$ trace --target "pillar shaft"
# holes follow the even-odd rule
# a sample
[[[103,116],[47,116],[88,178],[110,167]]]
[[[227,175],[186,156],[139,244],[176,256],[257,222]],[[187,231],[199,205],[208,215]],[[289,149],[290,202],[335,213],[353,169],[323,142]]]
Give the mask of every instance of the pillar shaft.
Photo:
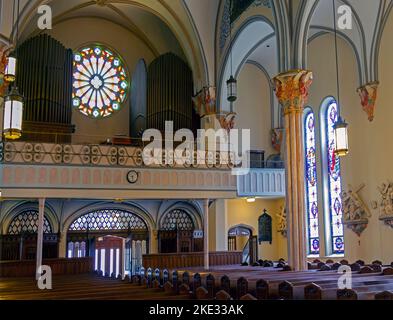
[[[203,229],[204,237],[204,268],[205,270],[209,270],[209,235],[208,231],[209,225],[209,218],[208,214],[209,208],[209,201],[210,200],[206,199],[203,201],[204,221],[204,231]]]
[[[43,244],[43,234],[44,218],[45,198],[40,198],[39,201],[39,207],[38,222],[37,241],[36,262],[36,277],[37,281],[38,279],[41,275],[41,273],[39,273],[39,269],[42,265]]]
[[[312,82],[312,72],[304,70],[293,70],[278,75],[274,79],[276,95],[283,108],[285,131],[285,152],[284,156],[286,167],[286,194],[288,229],[288,253],[290,266],[295,270],[307,270],[306,256],[307,254],[305,219],[306,215],[305,210],[304,175],[303,126],[303,114],[304,106],[307,100],[308,90]]]

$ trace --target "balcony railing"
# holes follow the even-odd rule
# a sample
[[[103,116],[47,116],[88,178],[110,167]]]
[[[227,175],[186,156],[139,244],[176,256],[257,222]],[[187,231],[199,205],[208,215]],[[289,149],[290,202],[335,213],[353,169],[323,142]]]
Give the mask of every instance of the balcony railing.
[[[237,192],[238,196],[243,197],[285,197],[285,169],[282,167],[281,169],[273,168],[268,168],[251,168],[247,174],[238,176],[237,179]],[[282,165],[280,162],[275,165]]]

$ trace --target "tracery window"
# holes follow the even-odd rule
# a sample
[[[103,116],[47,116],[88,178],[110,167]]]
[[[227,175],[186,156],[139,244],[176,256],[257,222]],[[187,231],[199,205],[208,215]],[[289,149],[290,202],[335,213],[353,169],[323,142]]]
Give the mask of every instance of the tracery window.
[[[73,106],[79,110],[84,115],[94,118],[103,118],[109,116],[120,109],[122,104],[126,99],[129,83],[125,68],[121,58],[105,47],[96,45],[84,48],[74,54],[73,69],[73,91],[72,100]]]
[[[36,210],[28,210],[23,212],[22,212],[13,218],[8,228],[8,234],[15,235],[25,233],[38,233],[38,218],[39,212]],[[49,222],[45,216],[44,219],[43,232],[46,233],[52,233],[52,228]]]
[[[146,231],[147,229],[146,223],[138,216],[130,212],[122,210],[114,209],[101,209],[84,215],[78,218],[70,225],[69,230],[72,231],[85,231],[88,229],[89,231],[108,230],[141,230]]]
[[[193,230],[194,228],[194,224],[191,218],[188,213],[183,210],[179,209],[174,209],[166,214],[164,219],[162,223],[161,230],[168,230],[166,231],[175,230]]]
[[[309,110],[304,117],[304,139],[305,153],[306,195],[306,212],[308,236],[308,254],[313,255],[318,255],[320,251],[319,226],[318,202],[317,197],[318,197],[317,186],[317,172],[316,151],[315,128],[315,120],[314,113]]]
[[[332,254],[344,254],[344,230],[342,220],[342,211],[341,194],[342,190],[341,183],[341,172],[340,159],[334,154],[335,144],[334,124],[338,121],[339,107],[335,100],[331,99],[327,105],[323,119],[323,128],[325,133],[323,141],[323,153],[326,158],[325,160],[327,165],[323,168],[328,192],[325,195],[326,208],[328,208],[328,216],[327,218],[330,228],[329,240]]]

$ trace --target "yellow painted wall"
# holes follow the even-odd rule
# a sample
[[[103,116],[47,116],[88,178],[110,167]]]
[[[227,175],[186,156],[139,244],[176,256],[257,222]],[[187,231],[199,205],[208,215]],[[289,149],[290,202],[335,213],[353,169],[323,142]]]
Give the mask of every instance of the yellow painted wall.
[[[251,137],[250,146],[252,150],[265,150],[265,156],[268,156],[275,152],[271,145],[271,137],[270,133],[271,127],[270,89],[268,80],[263,72],[254,65],[245,63],[238,77],[238,98],[234,106],[234,110],[237,114],[235,124],[237,129],[251,129]]]
[[[393,64],[391,57],[393,50],[393,44],[391,37],[393,30],[393,16],[391,15],[385,29],[380,50],[379,65],[379,77],[380,83],[374,122],[369,122],[366,114],[362,109],[359,96],[355,91],[359,85],[357,64],[352,48],[343,40],[339,40],[341,99],[342,113],[349,125],[349,140],[350,154],[342,160],[342,177],[344,190],[350,184],[356,188],[363,183],[367,185],[360,193],[372,213],[368,227],[360,237],[345,227],[345,257],[351,261],[362,259],[369,262],[375,259],[379,259],[386,263],[393,261],[393,246],[389,245],[393,242],[393,229],[378,221],[379,209],[375,210],[371,209],[371,202],[380,199],[377,187],[388,180],[393,181],[393,168],[391,161],[393,154],[393,145],[390,141],[393,137],[393,109],[391,100]],[[312,41],[309,46],[308,57],[308,68],[314,72],[314,81],[310,93],[309,104],[317,113],[322,100],[329,95],[336,95],[335,84],[333,36],[325,35]],[[320,213],[324,212],[321,206]],[[317,176],[321,177],[320,171]]]
[[[251,227],[253,231],[253,235],[258,235],[258,219],[261,214],[263,214],[263,210],[266,209],[268,213],[272,218],[272,225],[273,229],[272,238],[272,244],[265,242],[258,246],[258,253],[259,259],[277,260],[281,258],[287,259],[287,241],[281,234],[277,232],[277,220],[276,216],[280,211],[280,206],[282,206],[284,201],[283,199],[274,200],[258,199],[253,203],[249,203],[244,199],[231,199],[227,201],[227,217],[228,221],[227,226],[227,232],[233,227],[240,224]]]

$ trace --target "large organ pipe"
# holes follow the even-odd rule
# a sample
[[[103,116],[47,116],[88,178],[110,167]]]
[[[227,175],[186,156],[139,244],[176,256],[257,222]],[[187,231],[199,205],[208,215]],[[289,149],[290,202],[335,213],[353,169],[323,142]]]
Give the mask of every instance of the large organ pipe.
[[[156,128],[162,131],[165,129],[165,120],[174,121],[174,131],[183,128],[187,128],[194,129],[192,98],[193,87],[192,72],[188,65],[180,58],[172,53],[167,53],[154,60],[148,67],[148,81],[147,118],[147,128]]]
[[[71,102],[72,92],[72,63],[73,57],[72,50],[65,48],[60,42],[45,34],[28,39],[18,47],[18,63],[19,73],[17,79],[17,84],[25,98],[25,103],[23,119],[23,132],[22,139],[27,140],[50,141],[69,142],[71,138],[70,135],[74,129],[71,123],[72,106]],[[60,134],[63,138],[59,140],[56,136]]]

